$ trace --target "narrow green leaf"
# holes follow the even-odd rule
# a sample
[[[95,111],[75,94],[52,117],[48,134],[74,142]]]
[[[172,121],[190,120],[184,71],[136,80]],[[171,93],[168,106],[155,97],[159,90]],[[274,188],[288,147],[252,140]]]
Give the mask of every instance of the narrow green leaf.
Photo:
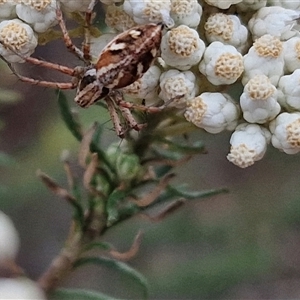
[[[183,186],[173,187],[175,186],[169,186],[168,189],[168,191],[172,193],[175,196],[179,196],[184,198],[188,200],[200,199],[208,197],[222,193],[224,193],[228,192],[228,189],[223,188],[219,189],[215,189],[200,191],[189,191]]]
[[[157,178],[161,178],[162,177],[168,173],[173,169],[173,166],[167,165],[163,165],[155,168],[155,173],[157,177]]]
[[[143,298],[146,299],[148,294],[148,284],[146,278],[140,273],[126,264],[126,263],[107,258],[101,257],[85,257],[78,260],[77,261],[74,265],[75,268],[89,264],[99,265],[107,267],[115,270],[122,273],[131,278],[142,287],[143,291]]]
[[[80,125],[74,117],[73,113],[72,113],[66,97],[64,93],[62,91],[58,90],[56,92],[58,96],[58,102],[61,114],[64,121],[67,127],[73,135],[80,142],[82,138],[81,127]]]
[[[185,143],[177,143],[172,140],[162,138],[160,141],[161,141],[164,143],[169,145],[173,150],[182,152],[186,155],[188,154],[203,153],[206,151],[205,148],[204,143],[201,141],[195,141],[195,142],[191,144]]]
[[[178,152],[174,151],[174,149],[165,149],[161,147],[162,148],[157,148],[153,150],[154,154],[156,159],[163,159],[176,161],[180,160],[183,156],[183,154]]]
[[[121,190],[114,190],[110,195],[108,198],[106,208],[107,216],[108,214],[107,221],[107,226],[111,226],[113,224],[117,221],[118,221],[119,216],[118,207],[119,202],[126,197],[127,193],[125,191]]]
[[[80,289],[58,289],[49,295],[49,300],[119,300],[116,298],[114,298],[106,295],[102,293],[88,290]]]
[[[171,201],[172,201],[177,198],[183,198],[187,200],[198,200],[213,196],[219,194],[228,192],[228,190],[224,188],[200,191],[190,191],[186,190],[185,186],[180,186],[176,187],[172,186],[168,186],[166,190],[157,198],[157,200],[147,207],[152,207],[160,203],[165,203]]]
[[[109,243],[105,242],[92,242],[88,244],[84,249],[84,251],[88,251],[97,248],[95,249],[108,250],[112,249],[112,247]]]

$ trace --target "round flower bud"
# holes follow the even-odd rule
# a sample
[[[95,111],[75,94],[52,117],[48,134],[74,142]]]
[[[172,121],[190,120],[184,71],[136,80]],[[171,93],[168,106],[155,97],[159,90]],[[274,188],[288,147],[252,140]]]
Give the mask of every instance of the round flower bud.
[[[258,38],[264,35],[269,34],[282,40],[286,40],[297,34],[297,32],[291,28],[290,23],[295,20],[296,12],[293,10],[291,10],[280,7],[274,6],[269,7],[263,7],[257,11],[249,21],[247,26],[252,33],[254,39]]]
[[[224,44],[233,45],[240,53],[247,46],[248,32],[247,28],[241,24],[240,20],[237,16],[233,15],[229,15],[221,13],[217,13],[209,16],[204,26],[205,31],[205,35],[208,41],[211,43],[215,41],[219,41]]]
[[[5,20],[7,20],[15,18],[16,16],[15,8],[18,2],[16,1],[18,0],[3,0],[5,1],[0,1],[0,21]]]
[[[236,48],[230,45],[225,45],[220,42],[212,42],[206,49],[204,53],[204,57],[199,66],[200,72],[205,75],[210,82],[215,85],[231,84],[235,82],[242,74],[244,69],[243,62],[243,58],[241,54],[236,50]]]
[[[174,21],[176,26],[181,25],[185,25],[190,27],[195,28],[199,25],[202,13],[202,9],[201,5],[196,1],[198,0],[171,0],[171,16]]]
[[[285,112],[278,115],[276,119],[270,122],[270,130],[272,134],[272,145],[276,148],[288,154],[295,154],[300,152],[300,112],[288,113]]]
[[[284,107],[289,110],[299,110],[300,112],[300,84],[299,86],[300,78],[300,69],[296,69],[291,75],[286,75],[281,77],[278,84],[278,102]]]
[[[256,75],[245,85],[244,90],[240,98],[240,103],[243,114],[244,119],[250,123],[255,123],[262,124],[267,122],[273,119],[277,116],[281,109],[280,105],[277,101],[277,91],[275,86],[271,84],[271,83],[267,76],[263,75]]]
[[[171,6],[171,0],[156,1],[158,0],[125,0],[123,6],[126,13],[132,17],[134,21],[138,24],[156,23],[163,22],[167,27],[171,27],[175,24],[173,20],[170,16]]]
[[[250,10],[255,11],[261,8],[266,6],[267,2],[267,0],[244,0],[236,5],[242,11],[248,11]]]
[[[284,66],[285,72],[290,73],[300,68],[300,37],[297,36],[290,39],[284,42]]]
[[[283,74],[284,66],[284,58],[283,43],[276,37],[269,35],[264,35],[255,41],[252,47],[250,48],[248,53],[244,57],[244,75],[241,82],[245,85],[250,79],[257,75],[262,74],[266,75],[270,80],[272,84],[276,86],[280,78]]]
[[[191,122],[198,127],[202,128],[208,132],[213,134],[218,133],[224,130],[233,130],[236,126],[238,121],[239,115],[239,110],[237,106],[234,102],[229,95],[225,94],[217,93],[211,93],[205,92],[199,96],[188,101],[187,102],[187,106],[184,115],[187,121]]]
[[[13,223],[9,217],[7,215],[0,211],[0,266],[5,263],[10,261],[14,261],[18,252],[20,243],[18,234],[15,228]],[[0,296],[2,295],[0,291]]]
[[[236,4],[243,1],[244,0],[220,0],[222,1],[218,0],[205,0],[205,2],[212,6],[219,7],[217,8],[224,9],[228,9],[231,5]]]
[[[21,54],[26,57],[30,56],[34,51],[38,44],[36,35],[34,33],[31,27],[18,19],[11,20],[3,21],[0,24],[0,39],[4,44],[12,47],[16,52]],[[18,62],[25,62],[22,58],[7,48],[2,44],[0,44],[0,54],[8,61],[13,63]]]
[[[296,1],[278,0],[268,0],[268,5],[271,6],[277,6],[289,9],[298,10],[300,10],[300,2]]]
[[[204,42],[200,39],[198,34],[196,30],[192,29],[185,25],[181,25],[167,32],[162,38],[161,45],[161,56],[165,62],[167,64],[180,70],[188,70],[194,65],[198,64],[203,54],[205,47]]]
[[[122,32],[135,26],[136,26],[136,24],[132,18],[131,16],[130,16],[124,11],[123,6],[109,5],[106,10],[105,19],[106,24],[110,27],[115,29],[118,31]]]
[[[271,135],[267,129],[256,124],[250,124],[244,123],[239,125],[233,133],[231,137],[230,142],[231,146],[229,154],[227,155],[227,159],[234,164],[241,168],[245,168],[252,165],[263,157],[267,149],[267,146],[270,141]]]
[[[168,71],[161,74],[160,81],[160,90],[159,97],[164,100],[167,105],[172,106],[179,108],[185,107],[187,100],[194,98],[198,91],[198,87],[196,83],[196,78],[194,74],[190,71],[181,72],[177,70],[172,69]]]
[[[45,1],[36,0],[28,1],[24,0],[20,0],[20,4],[17,4],[16,8],[16,12],[17,16],[25,22],[31,25],[35,31],[41,33],[47,31],[51,27],[57,24],[56,13],[56,0],[43,0]]]
[[[3,278],[1,279],[0,280],[0,295],[1,299],[22,299],[26,300],[26,299],[30,300],[34,299],[43,300],[47,300],[46,296],[43,291],[38,285],[38,284],[28,279],[24,278]]]

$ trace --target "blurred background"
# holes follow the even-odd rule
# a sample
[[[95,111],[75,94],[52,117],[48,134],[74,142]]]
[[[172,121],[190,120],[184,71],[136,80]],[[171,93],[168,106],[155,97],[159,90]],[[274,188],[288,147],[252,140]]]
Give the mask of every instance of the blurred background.
[[[149,279],[150,299],[297,299],[300,295],[300,155],[286,155],[270,147],[265,157],[253,166],[246,169],[240,169],[227,161],[230,133],[212,135],[199,130],[192,134],[193,140],[203,140],[209,153],[198,156],[177,170],[177,177],[174,182],[186,182],[193,189],[202,190],[225,187],[229,189],[230,193],[188,203],[161,223],[152,223],[137,217],[107,232],[103,239],[113,244],[120,252],[128,250],[138,229],[145,231],[140,251],[130,264]],[[64,150],[69,150],[71,160],[76,164],[78,144],[62,122],[57,104],[55,91],[22,83],[0,62],[1,79],[0,88],[15,91],[21,96],[14,104],[0,105],[0,117],[3,127],[0,133],[0,150],[10,155],[13,160],[8,166],[1,166],[0,179],[0,208],[12,218],[21,237],[21,249],[17,261],[31,278],[37,279],[61,248],[67,236],[72,210],[65,202],[49,192],[36,176],[36,170],[41,169],[63,186],[67,184],[60,158]],[[135,283],[113,271],[97,267],[85,267],[73,273],[62,286],[66,287],[89,288],[120,298],[139,299],[142,293]],[[80,63],[71,55],[67,53],[62,42],[58,41],[39,48],[34,56],[73,67]],[[109,120],[108,112],[95,105],[88,110],[76,108],[80,117],[87,126],[95,121],[103,124]],[[19,71],[31,77],[57,81],[70,79],[33,66],[21,66]],[[111,124],[107,122],[103,147],[118,139],[111,129]],[[74,90],[66,93],[72,106]],[[2,89],[0,98],[6,96]]]

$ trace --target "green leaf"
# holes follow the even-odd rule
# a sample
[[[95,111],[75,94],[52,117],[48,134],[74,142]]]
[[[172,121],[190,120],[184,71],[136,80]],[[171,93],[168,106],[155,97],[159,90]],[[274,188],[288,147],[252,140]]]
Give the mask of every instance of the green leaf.
[[[184,154],[174,151],[174,149],[165,149],[161,147],[162,148],[157,148],[152,151],[155,153],[155,158],[161,158],[163,159],[176,161],[180,160],[183,156]]]
[[[114,298],[98,292],[88,290],[80,289],[57,289],[57,290],[50,294],[49,300],[119,300],[116,298]]]
[[[186,190],[186,187],[182,185],[177,187],[172,186],[168,186],[164,192],[157,198],[158,199],[146,208],[152,207],[160,203],[165,203],[171,201],[172,201],[177,198],[182,198],[188,200],[198,200],[222,193],[226,193],[229,191],[228,190],[224,188],[220,189],[216,189],[200,191],[190,191]]]
[[[107,258],[101,257],[85,257],[76,261],[74,265],[75,268],[83,266],[89,264],[99,265],[104,266],[122,273],[131,278],[142,287],[143,291],[143,298],[146,299],[148,294],[148,284],[146,279],[143,275],[132,268],[128,265],[122,262]]]
[[[127,196],[127,192],[126,192],[122,190],[114,190],[110,195],[108,198],[106,207],[107,217],[107,226],[111,226],[113,224],[118,221],[119,216],[118,207],[119,202]]]
[[[179,196],[184,198],[188,200],[195,200],[204,198],[208,197],[222,193],[227,193],[228,191],[229,190],[224,188],[220,189],[215,189],[200,191],[190,191],[186,190],[185,186],[180,186],[176,187],[172,186],[168,186],[168,191],[174,196]]]
[[[197,141],[192,144],[188,144],[187,142],[183,143],[175,143],[173,140],[165,139],[162,138],[161,141],[166,144],[170,145],[170,146],[173,150],[183,152],[184,154],[188,154],[203,153],[206,151],[205,148],[204,143],[201,141]]]
[[[73,135],[80,142],[82,138],[81,127],[80,125],[74,117],[73,113],[72,113],[66,97],[64,93],[62,91],[58,90],[56,92],[58,96],[58,102],[61,114],[64,121],[67,127]]]
[[[109,243],[105,242],[92,242],[88,244],[84,249],[84,251],[88,251],[97,248],[95,249],[108,250],[112,249],[112,247]]]

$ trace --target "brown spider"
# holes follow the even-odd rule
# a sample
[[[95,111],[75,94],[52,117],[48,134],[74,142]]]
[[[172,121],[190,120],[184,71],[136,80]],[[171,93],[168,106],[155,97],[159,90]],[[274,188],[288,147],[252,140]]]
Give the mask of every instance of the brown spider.
[[[91,63],[89,35],[88,29],[86,29],[83,49],[81,50],[74,45],[70,37],[63,18],[59,3],[57,2],[56,16],[60,27],[62,31],[65,44],[68,49],[83,61],[85,62],[86,66],[72,68],[30,57],[24,57],[16,52],[12,47],[1,42],[3,46],[14,52],[27,62],[47,68],[58,71],[73,77],[72,82],[55,82],[38,80],[21,75],[17,73],[11,63],[1,57],[8,65],[12,71],[21,81],[36,85],[61,89],[72,89],[77,88],[77,92],[75,98],[75,102],[82,107],[88,107],[103,98],[105,101],[118,137],[124,137],[124,133],[116,107],[127,122],[129,127],[138,131],[145,125],[143,124],[138,124],[132,116],[130,109],[137,109],[149,112],[159,112],[164,107],[147,107],[143,105],[138,105],[124,101],[122,95],[118,89],[122,88],[131,84],[143,76],[155,59],[159,50],[162,34],[163,24],[151,24],[136,26],[116,36],[100,53],[96,64]],[[92,15],[96,0],[92,0],[85,15],[86,28],[90,26],[92,19]]]

